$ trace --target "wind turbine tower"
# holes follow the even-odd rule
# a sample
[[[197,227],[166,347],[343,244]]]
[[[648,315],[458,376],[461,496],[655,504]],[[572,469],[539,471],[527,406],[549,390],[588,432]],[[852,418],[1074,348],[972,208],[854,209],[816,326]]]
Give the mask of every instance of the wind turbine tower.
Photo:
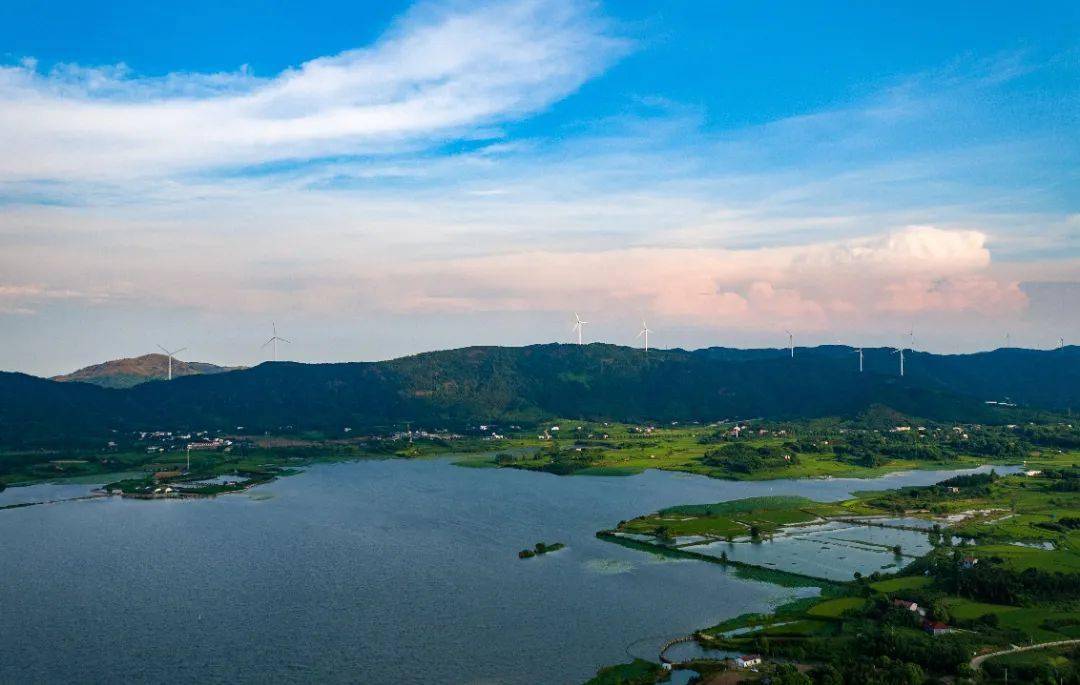
[[[172,367],[173,359],[174,355],[178,353],[187,349],[186,347],[179,348],[175,350],[171,351],[167,350],[164,346],[158,345],[159,349],[161,349],[167,355],[168,359],[168,369],[167,376],[168,380],[172,381]]]
[[[785,330],[786,334],[787,333],[789,341],[789,345],[790,355],[792,359],[794,356],[794,352],[793,335],[790,330]]]
[[[899,374],[902,378],[904,375],[904,349],[901,345],[901,347],[894,348],[892,354],[899,354]]]
[[[637,337],[640,338],[644,337],[644,351],[647,352],[649,348],[648,336],[650,332],[645,321],[643,319],[642,324],[642,328]]]
[[[859,355],[859,372],[862,373],[864,369],[864,357],[863,348],[859,347],[853,351]]]
[[[288,344],[292,344],[290,340],[278,336],[276,329],[276,322],[272,322],[272,327],[273,333],[272,337],[263,344],[262,349],[272,344],[273,346],[273,361],[278,361],[278,341]]]
[[[572,330],[577,332],[577,342],[579,345],[583,344],[583,326],[589,323],[581,319],[579,315],[575,312],[575,322],[574,326]]]

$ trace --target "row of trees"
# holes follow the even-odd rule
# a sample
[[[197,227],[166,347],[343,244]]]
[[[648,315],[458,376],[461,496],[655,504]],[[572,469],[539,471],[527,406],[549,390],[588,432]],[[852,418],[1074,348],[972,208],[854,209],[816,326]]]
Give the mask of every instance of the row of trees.
[[[991,557],[980,560],[978,564],[968,567],[961,563],[959,551],[955,551],[952,555],[937,553],[925,561],[945,590],[954,594],[990,603],[1024,605],[1047,601],[1071,601],[1080,599],[1080,573],[1044,570],[1036,568],[1028,568],[1018,571],[1007,567],[999,557]]]

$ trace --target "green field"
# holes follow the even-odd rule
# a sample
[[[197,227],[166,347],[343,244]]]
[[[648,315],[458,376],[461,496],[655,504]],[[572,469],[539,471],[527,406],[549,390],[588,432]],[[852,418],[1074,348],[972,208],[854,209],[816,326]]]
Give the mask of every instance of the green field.
[[[866,600],[861,597],[845,597],[825,601],[816,605],[809,609],[806,613],[809,617],[832,619],[839,618],[848,611],[860,609],[865,604]]]
[[[1035,568],[1046,571],[1080,572],[1080,556],[1069,550],[1049,550],[1026,547],[1013,544],[985,544],[970,549],[969,553],[978,557],[997,557],[1003,559],[1006,566],[1018,570],[1029,568]]]
[[[925,576],[908,576],[870,583],[871,588],[882,593],[894,593],[906,590],[912,590],[927,587],[933,582],[933,579]]]
[[[1004,621],[1004,615],[1013,612],[1021,611],[1020,607],[985,603],[957,597],[950,597],[944,601],[952,617],[959,620],[971,620],[992,614],[997,616]]]
[[[780,625],[769,626],[754,634],[770,637],[803,638],[810,637],[823,637],[836,634],[837,626],[834,622],[826,620],[804,619]]]

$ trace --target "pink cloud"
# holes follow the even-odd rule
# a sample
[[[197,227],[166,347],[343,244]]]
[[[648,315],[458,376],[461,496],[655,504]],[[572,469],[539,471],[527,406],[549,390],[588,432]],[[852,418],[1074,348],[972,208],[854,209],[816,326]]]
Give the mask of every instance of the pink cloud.
[[[789,247],[738,250],[671,248],[632,248],[583,253],[541,251],[418,264],[389,278],[407,284],[380,303],[384,308],[414,311],[583,310],[618,310],[647,311],[672,322],[753,329],[793,326],[814,330],[880,313],[961,312],[984,313],[1021,310],[1027,302],[1016,282],[994,276],[984,233],[916,225],[883,235],[842,242]]]
[[[952,312],[973,311],[990,314],[1018,311],[1027,305],[1027,297],[1016,282],[1000,282],[984,275],[975,274],[929,281],[916,279],[887,284],[884,293],[886,297],[879,303],[878,309],[885,311],[917,313],[922,312]]]

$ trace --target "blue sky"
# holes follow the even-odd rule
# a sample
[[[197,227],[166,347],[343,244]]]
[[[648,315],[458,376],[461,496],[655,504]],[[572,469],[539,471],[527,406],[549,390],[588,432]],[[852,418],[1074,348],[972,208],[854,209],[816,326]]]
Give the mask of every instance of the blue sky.
[[[1045,59],[1075,50],[1080,12],[1075,3],[1034,3],[1022,7],[1010,2],[964,3],[917,2],[888,4],[857,2],[802,3],[668,2],[629,0],[602,4],[602,14],[619,23],[619,32],[641,43],[641,48],[553,109],[552,115],[521,124],[525,131],[553,131],[569,119],[610,115],[624,110],[635,97],[660,97],[705,110],[708,127],[721,128],[753,124],[834,106],[876,90],[884,82],[968,60],[1001,57],[1019,53]],[[322,1],[280,4],[268,11],[264,2],[186,2],[183,13],[161,3],[129,2],[84,3],[12,1],[0,8],[0,41],[6,61],[34,57],[47,66],[60,62],[94,65],[125,63],[141,74],[231,71],[246,63],[257,74],[272,75],[311,59],[369,44],[414,3]],[[1048,76],[1037,85],[1050,93],[1068,91],[1068,85]]]
[[[583,2],[519,1],[484,3],[310,3],[269,8],[257,3],[186,3],[182,16],[152,3],[5,3],[0,9],[0,125],[0,321],[12,342],[0,355],[0,367],[48,374],[166,344],[189,344],[193,359],[248,364],[259,361],[258,340],[271,319],[306,332],[289,353],[298,360],[367,359],[463,344],[514,344],[566,339],[574,310],[588,312],[594,338],[629,344],[645,316],[661,346],[780,345],[778,331],[794,327],[806,343],[886,344],[914,325],[928,348],[949,351],[993,347],[1008,329],[1014,342],[1037,347],[1080,335],[1074,284],[1080,279],[1077,161],[1080,9],[1074,3],[976,4]],[[93,333],[79,349],[58,343],[78,330]]]

